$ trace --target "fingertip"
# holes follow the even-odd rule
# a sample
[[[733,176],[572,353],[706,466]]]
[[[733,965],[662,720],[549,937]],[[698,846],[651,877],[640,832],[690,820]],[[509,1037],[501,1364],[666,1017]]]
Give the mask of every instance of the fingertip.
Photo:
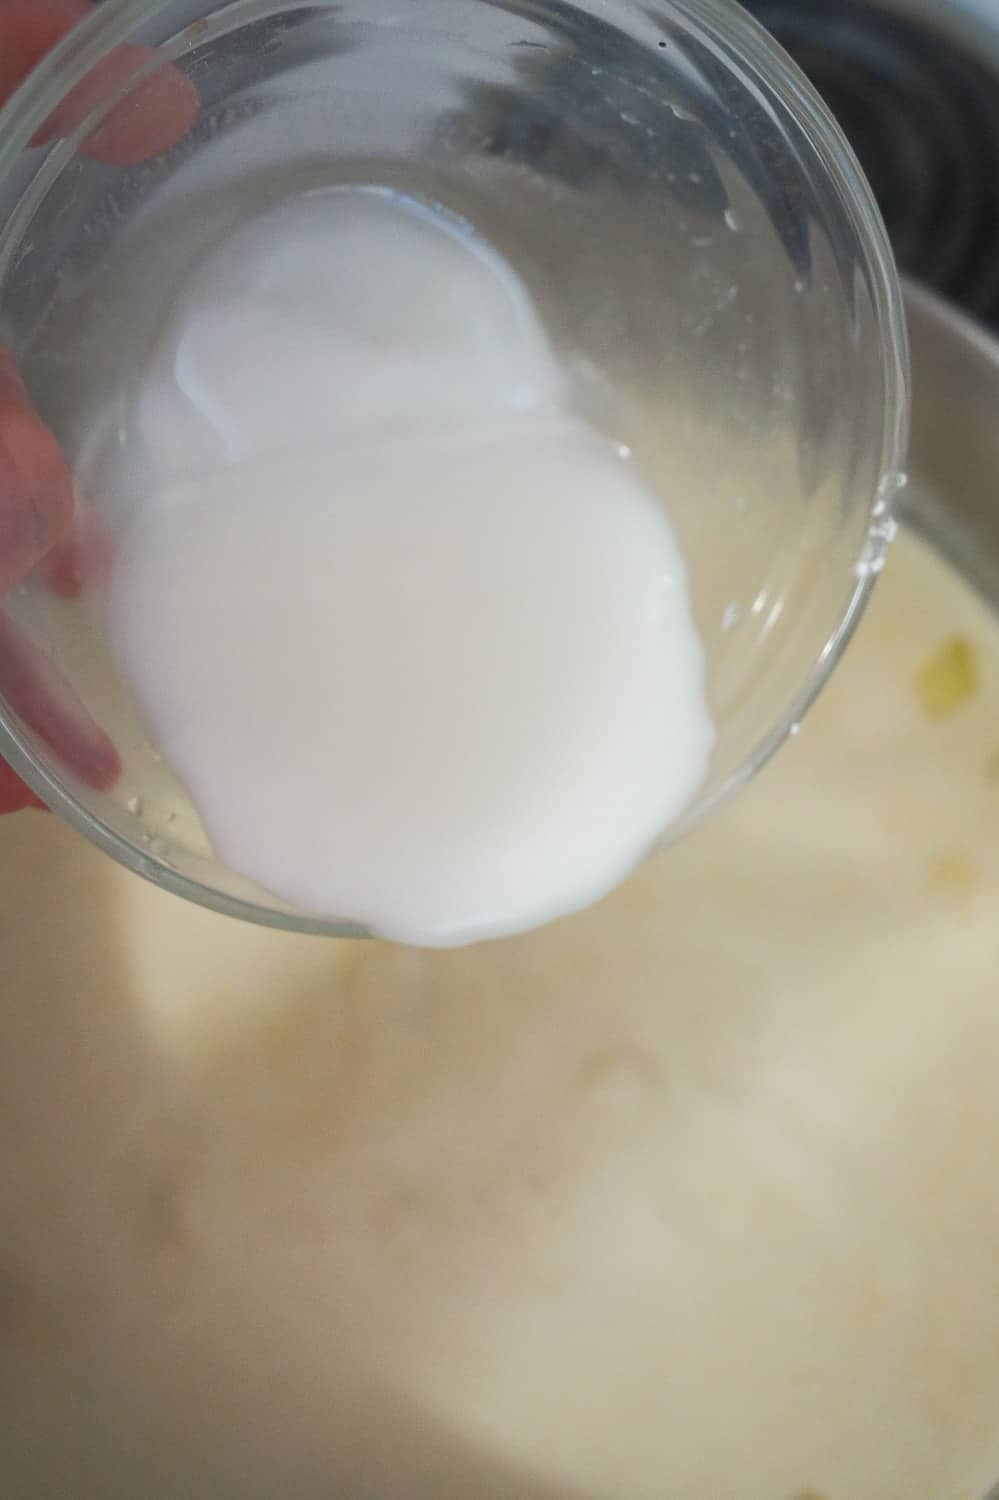
[[[122,167],[135,165],[179,144],[192,130],[200,110],[200,100],[194,83],[178,69],[165,66],[142,82],[114,108],[105,120],[83,145],[81,153],[107,165]]]
[[[123,769],[120,757],[113,744],[104,732],[94,726],[90,731],[86,744],[82,738],[76,742],[71,763],[72,770],[83,783],[91,789],[100,792],[108,791],[118,782]]]
[[[71,530],[44,558],[38,571],[43,582],[58,597],[66,599],[78,598],[84,591],[105,584],[109,578],[113,560],[113,542],[110,532],[100,515],[78,499]]]
[[[67,600],[78,598],[83,591],[85,578],[75,540],[71,538],[57,544],[41,561],[38,572],[43,582],[56,597]]]
[[[174,147],[190,133],[199,113],[200,99],[195,85],[180,68],[163,60],[157,49],[125,43],[113,51],[67,94],[33,138],[32,145],[44,145],[77,129],[86,118],[118,93],[124,94],[80,146],[81,155],[115,167],[130,167]]]

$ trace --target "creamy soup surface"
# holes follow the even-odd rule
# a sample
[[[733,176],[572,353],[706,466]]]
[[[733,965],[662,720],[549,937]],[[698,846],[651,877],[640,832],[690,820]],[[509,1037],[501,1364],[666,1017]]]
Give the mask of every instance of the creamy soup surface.
[[[600,907],[524,938],[447,954],[288,937],[242,926],[188,907],[117,869],[49,817],[28,813],[0,825],[0,1492],[13,1498],[361,1500],[981,1500],[999,1468],[999,625],[946,568],[910,539],[899,545],[855,646],[800,736],[724,816],[646,868]]]

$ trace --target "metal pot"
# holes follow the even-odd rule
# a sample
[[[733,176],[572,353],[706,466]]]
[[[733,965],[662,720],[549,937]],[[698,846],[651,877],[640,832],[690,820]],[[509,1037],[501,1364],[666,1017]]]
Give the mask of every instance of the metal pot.
[[[932,293],[910,283],[906,298],[913,358],[914,414],[911,460],[912,482],[904,500],[904,519],[929,539],[989,600],[999,603],[999,419],[999,343],[977,323]]]

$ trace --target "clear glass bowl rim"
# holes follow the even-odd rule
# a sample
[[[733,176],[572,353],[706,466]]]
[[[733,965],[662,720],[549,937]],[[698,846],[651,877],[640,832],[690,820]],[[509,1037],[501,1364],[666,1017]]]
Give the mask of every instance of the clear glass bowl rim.
[[[707,31],[720,40],[778,97],[803,132],[835,188],[862,248],[881,344],[884,389],[881,476],[895,476],[903,471],[908,440],[909,404],[908,344],[901,287],[884,223],[862,169],[830,111],[796,65],[773,38],[736,0],[665,0],[663,17],[679,18],[693,34]],[[299,913],[236,897],[192,878],[128,839],[81,803],[33,752],[29,740],[0,700],[0,754],[47,805],[87,839],[126,868],[205,908],[282,930],[346,937],[370,936],[365,929],[351,923]],[[39,63],[0,112],[0,183],[13,171],[20,156],[56,105],[111,49],[130,39],[137,27],[168,10],[175,0],[106,0]],[[700,800],[667,832],[666,843],[683,836],[753,778],[797,727],[824,686],[853,636],[876,580],[876,569],[860,569],[839,625],[779,723],[768,732],[721,785]],[[636,0],[619,0],[648,21],[656,7]],[[872,516],[871,539],[876,540],[885,518]]]

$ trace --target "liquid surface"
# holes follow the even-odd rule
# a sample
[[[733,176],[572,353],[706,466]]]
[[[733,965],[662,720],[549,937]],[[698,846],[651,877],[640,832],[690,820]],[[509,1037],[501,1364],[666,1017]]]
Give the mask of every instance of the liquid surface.
[[[980,1500],[999,1475],[999,1130],[997,973],[999,969],[999,626],[942,564],[903,538],[845,661],[797,740],[729,809],[594,910],[520,939],[449,954],[291,938],[211,917],[127,875],[53,820],[30,814],[0,823],[0,1490],[28,1497],[404,1500]],[[943,718],[926,711],[923,669],[956,639],[973,650],[978,690]]]
[[[360,922],[382,935],[424,945],[451,945],[525,929],[598,900],[628,873],[687,804],[705,775],[713,738],[683,565],[664,509],[613,445],[574,414],[570,391],[525,291],[510,269],[460,222],[384,191],[337,188],[281,204],[224,239],[182,288],[137,397],[135,432],[142,503],[116,566],[111,624],[117,657],[157,746],[185,782],[221,859],[304,911]]]

